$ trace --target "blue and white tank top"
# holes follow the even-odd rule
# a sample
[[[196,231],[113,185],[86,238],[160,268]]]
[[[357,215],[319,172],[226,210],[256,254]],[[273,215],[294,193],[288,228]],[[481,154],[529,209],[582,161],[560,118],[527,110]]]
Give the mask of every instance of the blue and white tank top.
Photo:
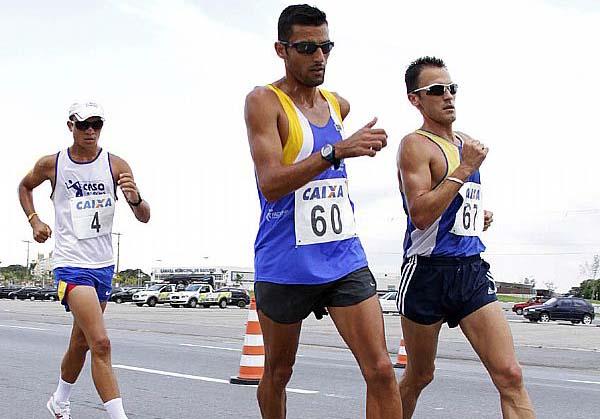
[[[323,172],[306,185],[274,202],[267,202],[259,187],[258,193],[261,207],[260,223],[255,243],[255,280],[284,284],[321,284],[331,282],[367,265],[366,255],[356,234],[353,204],[348,195],[348,183],[344,162],[336,169],[331,167]],[[309,122],[287,94],[273,85],[267,85],[277,96],[287,116],[289,123],[289,134],[283,150],[283,164],[290,165],[305,159],[328,143],[334,144],[343,138],[343,127],[339,103],[333,94],[323,89],[319,91],[329,104],[330,118],[325,126],[319,127]]]
[[[410,217],[405,196],[402,192],[403,205],[407,218],[407,228],[404,240],[404,257],[408,258],[414,255],[425,256],[454,257],[466,257],[476,255],[484,251],[485,247],[479,237],[483,230],[484,214],[481,198],[481,186],[479,169],[469,177],[447,209],[443,213],[427,230],[420,230],[415,227]],[[444,179],[448,176],[460,165],[462,149],[462,139],[457,135],[461,145],[458,146],[439,136],[423,130],[417,130],[416,132],[438,145],[445,157],[447,170]]]

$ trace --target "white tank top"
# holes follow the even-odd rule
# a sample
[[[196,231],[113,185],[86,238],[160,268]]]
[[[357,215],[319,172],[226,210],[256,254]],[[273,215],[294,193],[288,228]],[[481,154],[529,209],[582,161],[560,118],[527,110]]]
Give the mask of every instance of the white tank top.
[[[99,268],[106,267],[114,264],[111,232],[116,201],[115,186],[109,159],[109,153],[101,149],[94,161],[83,163],[78,163],[72,160],[68,149],[57,153],[55,187],[51,197],[55,208],[55,222],[53,234],[55,239],[55,247],[53,255],[53,268],[66,267]]]

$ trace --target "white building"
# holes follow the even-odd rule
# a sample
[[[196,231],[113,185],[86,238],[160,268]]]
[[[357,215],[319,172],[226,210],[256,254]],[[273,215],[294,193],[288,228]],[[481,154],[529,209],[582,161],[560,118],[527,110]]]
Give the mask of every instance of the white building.
[[[389,291],[394,291],[398,290],[400,279],[400,272],[372,272],[376,280],[377,286],[377,290],[380,291],[388,290]]]
[[[254,282],[254,268],[233,266],[204,266],[200,267],[186,266],[164,266],[160,267],[152,267],[151,282],[173,282],[179,279],[191,282],[195,280],[199,281],[203,281],[209,278],[213,281],[215,287],[229,286],[233,285],[242,287],[251,290]],[[373,272],[377,285],[377,291],[391,290],[389,291],[397,290],[400,279],[400,272]]]
[[[41,281],[45,286],[45,283],[52,280],[52,262],[53,264],[52,255],[52,251],[46,256],[42,253],[37,253],[37,258],[32,261],[35,265],[31,273],[33,277],[36,281]]]
[[[200,267],[188,266],[163,266],[152,268],[151,277],[151,282],[175,282],[178,280],[189,282],[198,281],[208,281],[213,283],[216,288],[234,285],[249,289],[253,288],[254,277],[254,273],[252,268],[230,266],[204,266]]]

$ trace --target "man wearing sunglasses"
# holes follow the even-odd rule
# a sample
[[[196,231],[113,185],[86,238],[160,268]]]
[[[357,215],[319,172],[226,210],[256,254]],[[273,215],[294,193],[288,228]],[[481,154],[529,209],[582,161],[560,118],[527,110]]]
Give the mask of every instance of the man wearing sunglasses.
[[[460,326],[487,369],[500,395],[503,418],[535,418],[533,409],[523,382],[521,368],[516,358],[511,332],[497,299],[495,284],[489,270],[491,266],[479,256],[486,249],[479,237],[493,222],[492,213],[484,210],[482,204],[482,191],[479,169],[489,151],[485,145],[463,133],[454,131],[456,85],[452,80],[443,61],[433,57],[424,57],[412,62],[405,74],[409,102],[423,115],[423,125],[419,129],[403,138],[397,158],[399,182],[408,224],[404,242],[404,257],[397,301],[408,359],[405,373],[399,385],[402,398],[405,419],[412,417],[420,393],[433,379],[438,338],[442,323],[447,322],[450,328]]]
[[[385,340],[382,313],[376,294],[376,286],[355,228],[353,205],[348,196],[348,186],[344,159],[362,156],[373,156],[386,145],[387,136],[384,130],[374,128],[376,118],[351,136],[344,136],[343,120],[349,113],[349,103],[336,94],[317,87],[323,83],[327,61],[334,44],[329,39],[327,20],[323,12],[307,5],[294,5],[285,9],[280,16],[275,51],[285,64],[285,77],[271,84],[254,89],[246,98],[245,115],[250,147],[255,167],[261,210],[259,228],[255,244],[255,291],[258,313],[265,345],[265,368],[257,393],[262,418],[281,419],[286,415],[286,384],[290,380],[298,346],[302,322],[313,311],[318,319],[329,312],[339,332],[355,355],[367,384],[367,418],[401,418],[401,401]]]
[[[61,371],[57,388],[48,401],[47,407],[54,418],[71,419],[69,400],[72,388],[82,369],[88,350],[91,354],[93,381],[110,418],[119,419],[126,418],[116,379],[111,366],[111,346],[103,320],[103,313],[110,295],[114,266],[111,231],[116,200],[116,188],[120,187],[126,201],[137,219],[145,223],[149,221],[150,211],[148,203],[142,199],[133,177],[131,169],[126,161],[100,148],[98,143],[104,122],[104,111],[100,105],[90,102],[74,104],[69,108],[67,126],[73,137],[73,145],[54,155],[42,157],[19,184],[19,199],[33,232],[35,241],[42,243],[52,236],[52,230],[35,211],[32,191],[48,179],[52,187],[51,197],[55,210],[55,246],[53,254],[53,270],[61,302],[73,315],[73,326],[68,348],[62,360]]]

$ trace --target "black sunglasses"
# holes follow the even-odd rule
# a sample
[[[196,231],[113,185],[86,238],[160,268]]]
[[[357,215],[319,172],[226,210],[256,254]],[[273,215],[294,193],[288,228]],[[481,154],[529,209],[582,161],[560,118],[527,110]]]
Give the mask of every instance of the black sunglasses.
[[[97,131],[101,129],[102,129],[104,121],[100,119],[99,120],[89,121],[73,121],[76,128],[81,131],[85,131],[89,129],[90,127]]]
[[[297,52],[304,55],[311,55],[315,53],[319,48],[322,50],[323,54],[327,54],[331,51],[334,46],[334,42],[328,41],[322,43],[308,42],[304,41],[292,43],[284,41],[278,41],[284,46],[296,49]]]
[[[409,93],[416,93],[420,91],[425,91],[427,95],[436,96],[444,96],[446,88],[450,94],[454,96],[457,92],[458,86],[456,83],[444,84],[436,83],[416,89]]]

